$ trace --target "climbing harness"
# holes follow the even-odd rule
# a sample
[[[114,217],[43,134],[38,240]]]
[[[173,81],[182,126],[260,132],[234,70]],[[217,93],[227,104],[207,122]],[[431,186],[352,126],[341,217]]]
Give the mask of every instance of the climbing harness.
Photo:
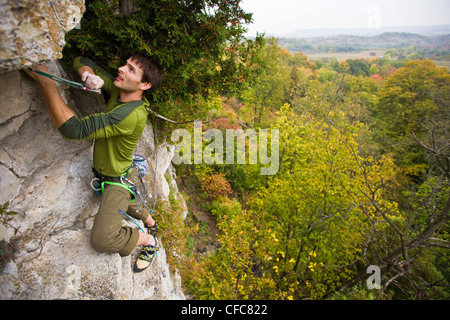
[[[91,181],[91,186],[100,197],[103,193],[106,185],[114,185],[122,187],[129,191],[132,197],[132,202],[138,198],[143,207],[147,209],[150,213],[154,212],[148,207],[146,199],[153,197],[148,191],[143,180],[143,179],[147,172],[147,167],[145,163],[145,157],[137,154],[133,154],[133,164],[126,172],[119,177],[116,178],[104,176],[99,173],[92,167],[95,177]],[[140,182],[138,186],[126,177],[130,173],[133,168],[137,170]],[[144,233],[146,232],[132,217],[122,210],[118,213],[120,213],[127,217],[130,220]],[[157,257],[157,251],[159,247],[155,245],[153,249],[155,252],[155,257]],[[141,193],[141,188],[143,192],[143,196]],[[149,231],[154,231],[153,229],[149,229]]]
[[[123,174],[121,176],[116,178],[104,176],[99,173],[93,168],[93,170],[95,177],[91,181],[91,186],[96,192],[100,197],[103,193],[106,185],[114,185],[123,187],[129,191],[132,197],[132,202],[138,199],[142,206],[146,209],[151,213],[154,211],[150,209],[147,204],[147,199],[150,199],[152,196],[147,189],[143,180],[143,179],[147,172],[147,167],[145,163],[145,158],[142,156],[137,154],[133,154],[133,163],[131,167]],[[127,178],[128,173],[133,169],[137,170],[140,182],[139,185],[137,185]],[[131,217],[127,216],[131,219]]]
[[[87,91],[99,93],[102,91],[99,89],[91,89],[87,87],[80,83],[72,81],[62,78],[52,75],[46,73],[39,70],[38,70],[31,68],[31,71],[35,72],[41,75],[51,79],[58,82],[74,87]]]
[[[93,168],[92,169],[93,172],[95,177],[91,180],[91,186],[96,193],[100,196],[104,193],[105,185],[115,185],[126,188],[131,194],[132,196],[132,202],[135,201],[135,195],[134,184],[127,185],[123,183],[123,177],[127,175],[132,167],[130,167],[122,176],[117,178],[105,176],[102,175]]]

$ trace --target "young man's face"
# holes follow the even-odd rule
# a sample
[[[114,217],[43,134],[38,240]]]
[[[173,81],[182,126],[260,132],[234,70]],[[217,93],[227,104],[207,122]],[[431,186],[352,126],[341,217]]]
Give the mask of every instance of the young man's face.
[[[141,82],[142,74],[142,70],[131,58],[127,60],[125,65],[119,68],[118,75],[115,80],[114,83],[115,86],[120,89],[129,92],[134,92],[140,90],[144,91],[151,87],[150,83],[145,83]]]

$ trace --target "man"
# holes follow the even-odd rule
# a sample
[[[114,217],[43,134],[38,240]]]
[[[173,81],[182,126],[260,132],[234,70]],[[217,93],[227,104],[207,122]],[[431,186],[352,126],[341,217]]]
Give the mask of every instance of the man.
[[[95,139],[93,155],[93,169],[96,177],[105,182],[100,206],[91,231],[91,245],[100,252],[118,253],[122,256],[128,256],[136,246],[143,246],[134,267],[135,272],[141,272],[149,266],[158,247],[155,235],[157,228],[156,223],[147,210],[137,210],[132,193],[123,182],[123,178],[130,178],[137,173],[133,166],[133,152],[146,124],[148,101],[144,96],[144,91],[157,89],[162,80],[162,70],[149,56],[138,53],[130,57],[123,66],[119,68],[117,77],[113,78],[91,60],[81,57],[75,59],[73,65],[87,87],[94,89],[103,89],[111,96],[103,112],[80,119],[64,104],[54,81],[30,71],[26,71],[28,75],[38,82],[45,100],[50,117],[64,139]],[[148,234],[133,228],[121,226],[125,213],[143,221],[148,229]],[[34,68],[47,73],[45,65]]]

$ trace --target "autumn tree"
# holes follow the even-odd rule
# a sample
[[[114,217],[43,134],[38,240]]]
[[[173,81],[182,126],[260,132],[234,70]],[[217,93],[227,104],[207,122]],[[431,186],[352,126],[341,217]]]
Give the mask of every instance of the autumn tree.
[[[218,240],[221,245],[219,249],[209,256],[203,256],[194,263],[202,269],[202,273],[189,278],[190,286],[196,296],[201,299],[226,299],[230,300],[241,299],[288,299],[288,293],[278,290],[277,279],[272,276],[272,270],[266,268],[266,262],[272,260],[273,243],[275,234],[260,224],[260,220],[257,213],[243,209],[240,203],[235,199],[222,198],[215,203],[213,211],[217,221],[217,225],[221,232],[218,236]]]
[[[355,139],[360,125],[350,125],[344,114],[339,113],[329,116],[334,118],[330,126],[326,121],[296,115],[288,106],[284,106],[275,125],[280,129],[280,140],[282,164],[280,173],[270,179],[265,188],[261,188],[252,201],[252,209],[262,215],[264,224],[275,233],[277,241],[272,243],[272,259],[269,265],[280,289],[285,292],[292,292],[295,298],[321,298],[333,292],[347,279],[351,278],[366,261],[364,247],[371,230],[375,209],[365,195],[368,189],[364,170],[369,172],[374,184],[395,179],[393,162],[386,158],[379,161],[362,158],[358,153],[358,145]],[[395,202],[386,199],[385,194],[380,194],[380,199],[385,199],[383,206],[396,206]],[[363,209],[370,208],[368,212],[364,213]],[[384,228],[380,223],[376,228]]]
[[[358,76],[360,75],[365,76],[369,76],[370,74],[370,68],[368,64],[364,61],[360,59],[348,59],[347,62],[350,68],[350,71],[353,75]]]
[[[299,103],[301,99],[305,97],[308,86],[309,81],[315,78],[315,74],[317,67],[314,63],[309,60],[305,55],[300,52],[294,54],[292,58],[287,62],[291,70],[290,75],[291,80],[289,90],[289,96],[288,103],[295,109]]]
[[[380,140],[382,153],[391,152],[401,170],[396,174],[400,184],[394,188],[390,188],[393,199],[398,203],[397,207],[382,207],[376,198],[379,188],[372,186],[367,196],[375,205],[376,214],[387,223],[388,228],[382,232],[373,234],[368,252],[372,262],[380,267],[384,275],[384,283],[380,295],[386,292],[388,287],[395,292],[396,297],[410,297],[427,299],[432,296],[449,297],[446,275],[449,268],[442,263],[447,259],[450,203],[450,158],[448,134],[449,122],[449,74],[447,70],[438,68],[430,61],[407,61],[405,68],[400,68],[388,79],[379,93],[379,102],[375,105],[374,124],[375,136]],[[352,282],[363,277],[362,273]]]
[[[448,154],[450,118],[450,73],[444,68],[439,68],[430,60],[416,60],[407,62],[405,67],[399,69],[388,79],[379,93],[379,101],[373,110],[375,139],[381,144],[383,152],[387,151],[395,153],[396,163],[408,173],[417,174],[425,171],[428,166],[426,145]]]
[[[276,111],[281,103],[285,101],[288,94],[290,77],[290,71],[283,58],[285,55],[290,56],[291,54],[277,45],[277,40],[272,37],[262,51],[261,59],[267,63],[261,74],[245,87],[240,94],[242,100],[246,106],[246,110],[242,110],[244,118],[253,125],[258,125],[262,122],[263,115]]]

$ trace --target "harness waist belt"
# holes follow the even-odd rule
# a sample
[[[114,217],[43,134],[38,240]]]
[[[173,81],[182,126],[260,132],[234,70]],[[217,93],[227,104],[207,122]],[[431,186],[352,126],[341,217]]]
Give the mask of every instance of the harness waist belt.
[[[93,168],[92,169],[92,170],[96,178],[100,179],[102,181],[120,182],[121,182],[121,178],[119,177],[113,177],[105,176],[101,174]],[[125,175],[129,172],[127,171],[124,175]]]

